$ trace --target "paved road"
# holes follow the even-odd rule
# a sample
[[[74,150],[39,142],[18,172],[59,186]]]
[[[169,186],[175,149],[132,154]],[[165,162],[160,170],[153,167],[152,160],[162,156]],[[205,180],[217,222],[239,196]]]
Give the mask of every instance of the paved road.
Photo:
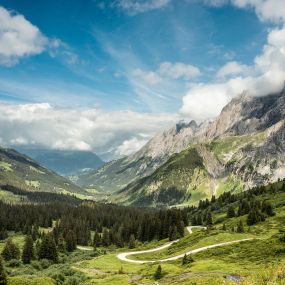
[[[166,244],[160,247],[159,247],[152,249],[140,251],[130,252],[126,252],[118,254],[117,257],[120,260],[132,263],[137,263],[139,264],[148,263],[163,262],[176,260],[182,258],[185,254],[187,255],[196,253],[209,249],[217,247],[224,246],[228,245],[245,241],[251,240],[254,238],[245,238],[247,239],[242,239],[233,241],[220,243],[203,247],[197,249],[191,250],[182,254],[164,259],[156,260],[133,260],[128,258],[128,256],[141,254],[155,252],[169,247],[173,244],[178,242],[179,240],[174,241]],[[199,228],[205,229],[205,227],[195,226],[189,226],[191,227],[187,227],[189,234],[192,234],[192,229]]]

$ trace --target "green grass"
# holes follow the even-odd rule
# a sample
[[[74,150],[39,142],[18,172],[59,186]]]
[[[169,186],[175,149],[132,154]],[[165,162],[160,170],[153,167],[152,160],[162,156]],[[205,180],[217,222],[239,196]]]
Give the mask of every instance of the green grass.
[[[163,259],[174,256],[179,255],[192,250],[195,249],[210,245],[236,240],[248,238],[254,238],[257,236],[247,233],[241,234],[237,233],[223,232],[213,231],[208,234],[203,233],[198,231],[184,238],[180,239],[180,241],[172,245],[168,248],[163,250],[150,253],[135,255],[130,256],[130,259],[139,260],[154,260]]]
[[[220,139],[210,144],[209,147],[220,160],[225,162],[229,160],[232,154],[234,153],[243,147],[244,147],[251,144],[258,145],[263,142],[266,136],[266,132],[259,132],[261,133],[256,133],[252,135],[235,136],[231,136]]]
[[[13,235],[12,238],[13,242],[18,246],[21,250],[24,244],[25,236],[20,234],[15,234],[17,235]],[[6,241],[7,240],[0,240],[0,251],[1,253],[4,248]]]
[[[45,277],[27,276],[19,276],[15,277],[10,277],[8,280],[8,285],[54,285],[56,284],[54,280],[50,278]]]
[[[0,163],[0,168],[5,171],[13,171],[12,166],[12,164],[2,161]]]
[[[14,204],[23,202],[27,202],[29,200],[26,197],[18,195],[16,195],[10,192],[3,190],[0,189],[0,199],[1,201],[5,201],[6,203],[10,203]]]

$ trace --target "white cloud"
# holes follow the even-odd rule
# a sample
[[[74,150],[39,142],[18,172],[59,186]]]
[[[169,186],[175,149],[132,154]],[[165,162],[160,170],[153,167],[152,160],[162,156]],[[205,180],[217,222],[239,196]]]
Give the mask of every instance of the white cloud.
[[[224,79],[224,82],[208,84],[192,84],[189,91],[183,98],[183,103],[180,112],[184,115],[200,120],[208,119],[217,116],[224,106],[227,103],[234,97],[245,91],[254,96],[261,96],[277,92],[284,88],[285,74],[285,26],[282,28],[276,28],[270,31],[268,35],[267,43],[264,47],[262,53],[256,57],[251,67],[234,61],[227,63],[217,71],[217,75],[220,79]],[[261,21],[270,21],[278,24],[285,23],[285,5],[284,0],[213,0],[204,0],[204,3],[214,6],[219,6],[225,4],[230,3],[240,8],[253,8]]]
[[[238,7],[243,8],[251,7],[255,9],[256,13],[260,19],[264,21],[281,22],[285,22],[285,7],[284,0],[231,0],[232,3]]]
[[[135,15],[141,13],[142,13],[153,10],[160,9],[167,6],[171,1],[172,0],[117,0],[112,3],[112,6],[117,7],[118,7],[126,12],[131,15]]]
[[[39,54],[43,52],[47,43],[48,43],[48,39],[43,35],[37,27],[32,24],[22,15],[13,13],[9,11],[2,7],[0,7],[0,65],[4,65],[9,66],[16,64],[20,58],[29,56]]]
[[[117,155],[122,156],[126,156],[131,154],[137,151],[146,144],[148,140],[140,138],[135,137],[124,141],[117,149],[115,152]]]
[[[79,62],[78,57],[69,46],[57,38],[48,38],[34,25],[30,22],[22,15],[6,9],[0,6],[0,65],[9,67],[19,63],[19,59],[43,53],[45,51],[47,51],[51,57],[58,57],[68,64],[72,65]]]
[[[199,68],[196,67],[192,65],[187,65],[183,63],[178,62],[174,63],[168,62],[164,62],[160,64],[159,71],[158,71],[161,76],[164,76],[169,77],[174,79],[183,78],[186,80],[189,80],[200,75],[201,74]]]
[[[231,75],[245,75],[251,72],[251,68],[246,65],[241,64],[235,61],[231,61],[227,63],[218,70],[217,75],[219,77],[223,77],[221,78]]]
[[[189,80],[194,78],[200,75],[201,74],[199,68],[189,64],[189,65],[179,62],[174,63],[168,62],[162,62],[159,67],[156,71],[145,71],[141,69],[135,69],[133,72],[133,76],[143,79],[144,82],[150,85],[155,85],[159,83],[164,79],[179,79],[181,78],[185,80]]]
[[[218,7],[227,4],[231,3],[233,5],[240,8],[250,8],[254,9],[258,17],[263,21],[269,21],[277,23],[284,22],[285,22],[285,9],[284,0],[203,0],[204,4]]]
[[[181,110],[180,110],[182,114],[199,120],[208,119],[217,116],[224,106],[234,97],[245,91],[254,96],[262,96],[280,91],[284,87],[285,73],[285,48],[284,41],[285,27],[280,29],[277,28],[269,32],[267,44],[264,46],[262,54],[256,57],[253,66],[248,67],[249,69],[254,70],[254,74],[244,74],[239,76],[233,77],[222,83],[204,84],[199,84],[193,85],[183,99],[183,104]],[[231,72],[229,67],[227,71],[224,69],[218,71],[223,74]],[[244,71],[244,67],[236,66],[236,71]]]
[[[138,68],[133,71],[133,76],[140,78],[146,83],[149,85],[154,85],[158,84],[162,80],[160,76],[155,72],[149,71],[145,71],[141,69]]]
[[[151,137],[157,132],[168,127],[178,120],[178,116],[169,114],[158,114],[138,113],[127,111],[104,112],[98,109],[79,109],[57,108],[46,103],[38,104],[23,104],[15,105],[2,103],[0,106],[0,140],[2,145],[26,145],[44,148],[84,150],[92,150],[98,153],[104,153],[113,150],[114,155],[123,155],[128,154],[136,150],[146,142],[146,136]]]

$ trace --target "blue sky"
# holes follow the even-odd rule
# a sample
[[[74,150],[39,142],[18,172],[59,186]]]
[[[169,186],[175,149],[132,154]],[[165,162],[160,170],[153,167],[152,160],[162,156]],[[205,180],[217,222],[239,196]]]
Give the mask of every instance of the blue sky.
[[[0,143],[7,145],[31,145],[51,148],[86,149],[102,153],[111,152],[115,157],[131,153],[143,145],[155,133],[182,119],[195,119],[199,121],[216,117],[225,104],[245,90],[255,96],[261,96],[279,90],[284,82],[285,67],[283,53],[285,11],[281,0],[92,0],[53,0],[45,1],[23,0],[0,0],[0,59],[0,101],[4,110],[14,109],[5,114],[5,121],[0,121],[0,127],[9,125],[5,130],[8,135],[0,137]],[[50,120],[60,110],[61,116],[57,119],[68,124],[80,116],[83,125],[72,127],[70,132],[58,137],[57,123]],[[105,134],[105,139],[97,140],[92,134],[99,129]],[[47,143],[46,133],[54,133],[55,141]],[[39,120],[38,112],[47,114],[41,121],[31,122],[31,118]],[[96,125],[94,113],[102,126]],[[123,121],[127,117],[133,124]],[[105,120],[103,130],[101,118]],[[89,130],[82,133],[82,129]]]
[[[119,7],[110,7],[110,1],[92,1],[64,0],[58,1],[9,0],[0,2],[7,10],[13,10],[22,15],[50,39],[58,39],[66,45],[57,49],[53,58],[48,51],[32,56],[21,58],[17,64],[10,67],[0,66],[0,77],[11,83],[11,89],[1,85],[1,99],[25,102],[48,102],[59,105],[93,105],[107,110],[120,109],[128,109],[145,112],[177,112],[181,105],[181,98],[186,91],[187,85],[192,82],[207,82],[212,80],[216,69],[230,59],[249,64],[261,50],[266,38],[266,26],[258,20],[253,11],[241,10],[229,5],[218,8],[185,1],[175,1],[162,8],[133,15]],[[187,80],[173,80],[169,86],[151,86],[152,91],[143,81],[140,88],[130,81],[130,75],[135,68],[147,71],[156,70],[161,62],[180,62],[198,67],[201,71],[201,76]],[[16,86],[21,86],[16,91],[12,88]]]

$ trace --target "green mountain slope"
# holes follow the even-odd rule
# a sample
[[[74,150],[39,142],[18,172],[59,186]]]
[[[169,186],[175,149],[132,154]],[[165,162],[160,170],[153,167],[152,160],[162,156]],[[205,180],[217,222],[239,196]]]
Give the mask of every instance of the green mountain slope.
[[[151,175],[136,181],[130,184],[114,196],[113,201],[128,204],[133,204],[141,206],[149,206],[183,204],[196,204],[200,199],[211,198],[212,195],[218,196],[226,191],[238,192],[249,188],[255,185],[261,185],[269,183],[283,177],[284,150],[282,147],[284,144],[284,137],[285,125],[283,120],[275,125],[265,130],[247,135],[222,137],[214,140],[208,143],[199,143],[190,145],[189,148],[178,154],[174,154],[166,163],[161,166]]]
[[[36,162],[30,158],[12,149],[0,148],[0,185],[11,185],[29,191],[36,191],[58,193],[65,193],[86,194],[86,192],[79,187],[73,184],[72,182],[41,166]]]

